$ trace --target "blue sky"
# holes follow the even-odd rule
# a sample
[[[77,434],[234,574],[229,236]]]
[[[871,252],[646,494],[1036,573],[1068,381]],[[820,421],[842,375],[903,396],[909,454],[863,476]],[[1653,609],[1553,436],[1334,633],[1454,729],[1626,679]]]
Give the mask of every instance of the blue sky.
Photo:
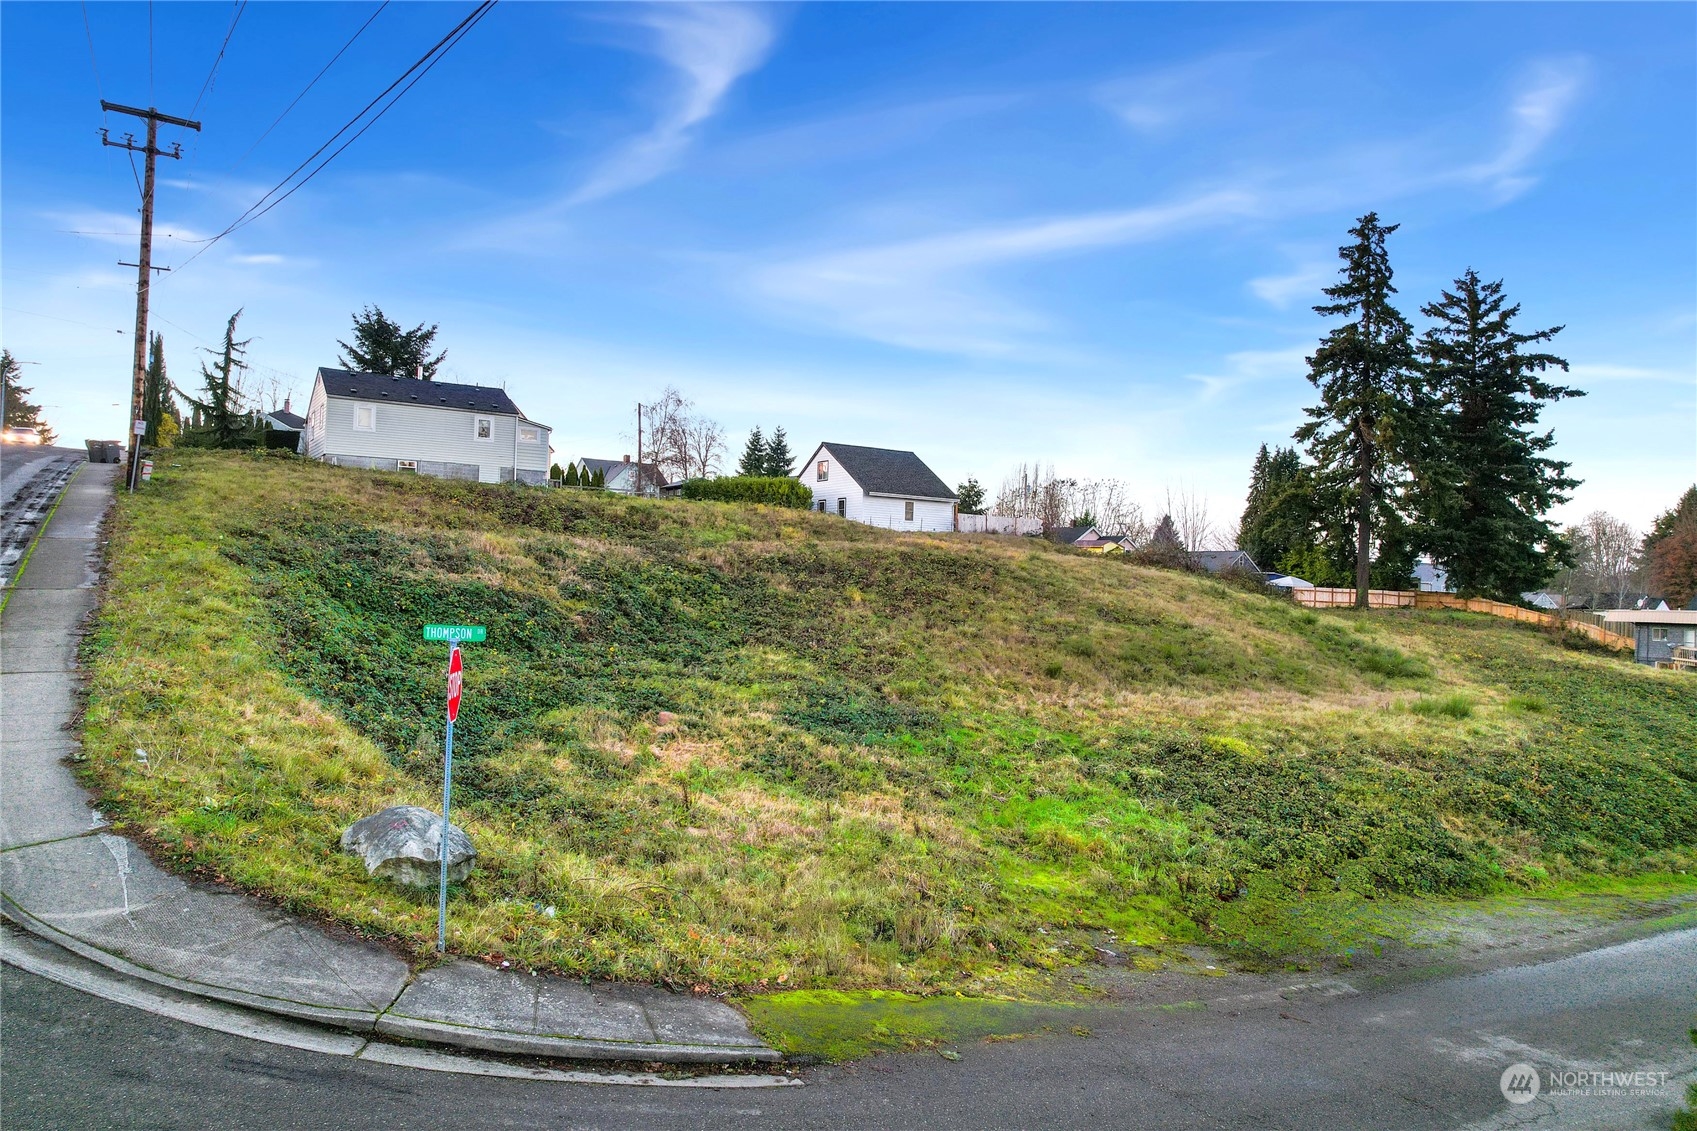
[[[305,397],[315,366],[333,365],[352,310],[374,302],[403,322],[440,322],[449,379],[505,385],[530,415],[553,425],[560,457],[627,452],[633,403],[672,383],[730,430],[733,453],[750,426],[783,424],[799,449],[825,438],[917,450],[951,484],[971,474],[993,487],[1020,460],[1051,462],[1065,475],[1124,478],[1152,511],[1170,488],[1206,494],[1216,519],[1236,517],[1256,446],[1286,441],[1313,396],[1302,363],[1325,327],[1311,311],[1353,218],[1371,208],[1402,227],[1390,244],[1407,315],[1468,266],[1504,281],[1528,328],[1566,324],[1556,343],[1589,395],[1545,414],[1582,485],[1563,517],[1603,507],[1642,527],[1697,475],[1697,7],[1634,5],[558,5],[507,1],[318,179],[154,288],[154,307],[177,383],[194,385],[195,356],[239,305],[258,383]],[[189,115],[231,21],[232,4],[158,4],[139,3],[53,3],[0,7],[2,335],[68,439],[121,434],[133,312],[136,188],[123,153],[99,145],[98,128],[133,124],[99,112],[98,98]],[[161,161],[156,262],[179,266],[470,11],[471,3],[392,4],[274,130],[266,128],[378,5],[251,3],[195,116],[181,161]]]

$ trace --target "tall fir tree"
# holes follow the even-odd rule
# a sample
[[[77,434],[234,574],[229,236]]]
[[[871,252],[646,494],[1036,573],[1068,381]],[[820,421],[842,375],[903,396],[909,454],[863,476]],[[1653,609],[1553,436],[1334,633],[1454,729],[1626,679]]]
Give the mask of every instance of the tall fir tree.
[[[1412,556],[1392,539],[1405,534],[1395,507],[1402,478],[1397,452],[1428,425],[1418,403],[1411,326],[1390,301],[1396,290],[1384,241],[1399,225],[1382,226],[1376,213],[1369,212],[1349,231],[1356,241],[1339,249],[1341,281],[1323,291],[1332,301],[1313,307],[1321,315],[1349,319],[1328,334],[1308,361],[1308,378],[1320,392],[1320,404],[1305,410],[1310,420],[1296,431],[1295,438],[1306,444],[1322,488],[1330,488],[1353,526],[1353,546],[1347,548],[1353,569],[1357,607],[1367,607],[1377,527],[1377,547],[1385,566],[1395,569]]]
[[[562,481],[564,486],[576,487],[580,485],[580,480],[578,468],[578,464],[574,461],[565,468]]]
[[[243,356],[251,340],[234,340],[235,327],[242,313],[239,309],[228,321],[221,349],[205,349],[217,359],[211,367],[202,361],[203,399],[188,398],[197,411],[200,427],[193,437],[195,445],[219,448],[250,446],[253,441],[251,425],[245,412],[239,374],[246,366]]]
[[[422,323],[411,330],[406,330],[385,315],[379,307],[372,305],[353,315],[353,343],[337,341],[346,355],[338,358],[340,365],[354,371],[428,380],[434,379],[446,355],[446,351],[430,356],[439,327],[434,324],[427,327]]]
[[[1276,448],[1271,452],[1262,444],[1254,463],[1246,506],[1239,523],[1238,546],[1265,569],[1277,569],[1292,552],[1312,545],[1316,507],[1311,477],[1295,448]]]
[[[767,444],[760,427],[757,426],[751,431],[738,465],[737,472],[738,476],[753,477],[765,476],[766,470]]]
[[[142,401],[142,417],[146,428],[142,443],[147,446],[161,446],[160,430],[164,420],[175,416],[173,389],[169,380],[164,356],[162,334],[156,332],[152,337],[147,368],[144,379]]]
[[[4,412],[0,427],[11,428],[33,428],[37,430],[42,444],[52,444],[57,435],[41,416],[42,408],[29,400],[33,389],[20,386],[21,366],[8,349],[0,351],[0,394],[4,399]]]
[[[1421,313],[1434,322],[1419,340],[1419,356],[1426,393],[1437,406],[1433,428],[1420,434],[1422,446],[1413,453],[1413,497],[1421,539],[1458,593],[1515,602],[1523,592],[1540,587],[1570,559],[1566,542],[1545,516],[1552,507],[1566,501],[1579,481],[1567,476],[1568,463],[1547,457],[1554,434],[1534,431],[1544,405],[1585,393],[1544,380],[1543,373],[1569,369],[1562,357],[1528,348],[1550,342],[1562,327],[1521,334],[1512,327],[1521,307],[1507,305],[1501,282],[1485,282],[1470,268]]]
[[[784,427],[779,427],[774,430],[766,446],[765,474],[770,477],[790,477],[794,471],[795,457],[788,445]]]

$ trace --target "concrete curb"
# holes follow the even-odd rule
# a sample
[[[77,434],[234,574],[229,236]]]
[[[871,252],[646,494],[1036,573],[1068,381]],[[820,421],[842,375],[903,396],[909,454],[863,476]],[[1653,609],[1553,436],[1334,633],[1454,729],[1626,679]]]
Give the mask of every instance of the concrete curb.
[[[764,1074],[704,1075],[668,1078],[656,1074],[589,1069],[553,1069],[379,1042],[364,1036],[273,1018],[269,1014],[210,1001],[196,995],[163,991],[80,959],[41,938],[0,930],[0,962],[91,996],[204,1029],[304,1051],[417,1070],[534,1081],[598,1085],[739,1090],[804,1086],[803,1080],[784,1075]]]
[[[19,671],[0,670],[7,730],[0,752],[8,787],[0,797],[0,915],[44,941],[125,979],[177,994],[358,1034],[390,1036],[488,1052],[575,1060],[739,1065],[781,1062],[782,1054],[759,1041],[741,1014],[725,1003],[648,987],[519,974],[460,959],[419,972],[373,943],[328,934],[251,897],[201,885],[156,867],[136,843],[112,834],[61,758],[76,745],[61,729],[73,718],[76,686],[75,654],[39,646],[57,634],[73,634],[94,603],[93,558],[100,516],[111,503],[110,484],[93,474],[69,476],[35,537],[58,539],[59,551],[42,559],[26,587],[21,567],[5,595],[30,594],[8,604],[0,629],[0,647],[28,658]]]

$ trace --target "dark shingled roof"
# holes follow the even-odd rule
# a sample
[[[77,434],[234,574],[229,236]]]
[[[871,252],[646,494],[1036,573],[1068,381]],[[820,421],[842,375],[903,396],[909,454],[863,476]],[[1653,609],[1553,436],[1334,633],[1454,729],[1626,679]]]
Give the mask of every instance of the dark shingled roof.
[[[955,500],[957,496],[914,452],[893,450],[826,442],[820,446],[832,454],[853,479],[868,493],[921,499]],[[804,483],[807,469],[802,468]]]
[[[405,403],[472,411],[482,411],[522,416],[522,412],[503,389],[349,371],[321,367],[317,373],[328,395],[376,402]]]
[[[304,429],[305,418],[291,412],[279,409],[264,414],[276,423],[289,429],[298,431]]]
[[[1211,573],[1217,573],[1225,569],[1242,569],[1258,573],[1262,572],[1259,567],[1247,553],[1239,549],[1216,551],[1195,551],[1190,554],[1191,561]]]
[[[1050,540],[1069,545],[1074,544],[1087,535],[1095,531],[1095,527],[1090,525],[1054,528],[1049,534]],[[1100,536],[1098,532],[1092,536],[1094,541],[1101,541]]]

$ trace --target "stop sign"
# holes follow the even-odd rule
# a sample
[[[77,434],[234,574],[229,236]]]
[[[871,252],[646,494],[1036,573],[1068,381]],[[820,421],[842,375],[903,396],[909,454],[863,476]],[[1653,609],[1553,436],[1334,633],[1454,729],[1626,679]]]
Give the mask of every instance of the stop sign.
[[[450,723],[454,722],[457,718],[461,698],[463,666],[460,647],[456,643],[451,650],[447,683],[447,718]]]

